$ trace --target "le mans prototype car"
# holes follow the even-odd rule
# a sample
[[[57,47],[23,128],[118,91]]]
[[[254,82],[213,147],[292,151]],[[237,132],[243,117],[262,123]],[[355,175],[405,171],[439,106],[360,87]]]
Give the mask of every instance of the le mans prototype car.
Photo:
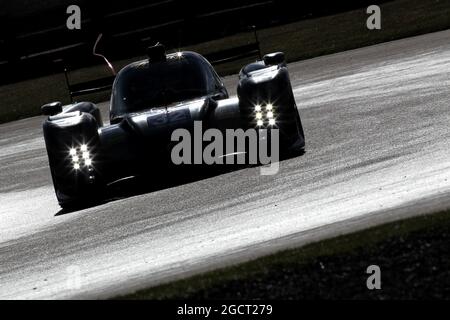
[[[263,60],[245,66],[240,72],[236,98],[230,98],[222,81],[210,63],[202,55],[192,52],[182,52],[167,54],[163,46],[156,46],[148,49],[148,59],[132,63],[122,69],[115,78],[110,103],[110,124],[104,126],[98,106],[89,102],[74,103],[63,107],[59,101],[41,106],[42,113],[48,116],[43,125],[44,135],[52,177],[57,199],[62,208],[71,208],[96,197],[105,186],[126,177],[146,175],[149,184],[154,179],[163,179],[162,170],[171,170],[170,159],[171,133],[179,127],[192,131],[196,121],[201,121],[204,127],[222,130],[230,128],[279,128],[279,153],[298,153],[303,151],[305,143],[302,125],[295,101],[284,56],[281,52],[264,55]]]

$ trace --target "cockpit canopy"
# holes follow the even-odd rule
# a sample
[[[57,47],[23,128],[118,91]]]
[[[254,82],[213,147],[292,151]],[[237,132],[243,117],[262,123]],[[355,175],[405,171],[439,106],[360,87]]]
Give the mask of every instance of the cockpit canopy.
[[[219,77],[207,60],[197,53],[191,52],[184,52],[167,55],[166,61],[151,62],[147,59],[128,65],[119,72],[114,83],[112,92],[110,113],[111,123],[115,123],[126,114],[131,113],[139,112],[157,107],[164,107],[175,103],[189,100],[213,94],[218,91],[223,89],[223,85]]]

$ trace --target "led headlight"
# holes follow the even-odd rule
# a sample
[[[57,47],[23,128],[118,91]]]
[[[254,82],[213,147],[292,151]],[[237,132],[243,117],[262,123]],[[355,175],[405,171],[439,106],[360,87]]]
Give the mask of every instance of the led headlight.
[[[273,104],[269,103],[268,104],[262,105],[258,104],[254,106],[255,110],[255,115],[257,126],[263,126],[265,122],[272,126],[276,124],[275,117],[275,113],[274,115],[275,110],[275,106]]]
[[[89,167],[90,170],[91,168],[93,162],[91,158],[91,155],[86,144],[83,144],[78,147],[72,148],[69,151],[69,155],[71,156],[73,168],[76,170],[80,170],[82,166]]]

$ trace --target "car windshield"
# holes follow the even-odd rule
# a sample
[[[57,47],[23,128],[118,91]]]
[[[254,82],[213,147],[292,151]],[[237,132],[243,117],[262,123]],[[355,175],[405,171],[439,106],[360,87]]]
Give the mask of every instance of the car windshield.
[[[122,112],[135,112],[148,109],[153,107],[166,106],[174,103],[188,100],[203,96],[208,94],[208,78],[205,74],[204,69],[202,65],[203,61],[195,57],[177,57],[171,58],[164,62],[152,63],[145,62],[137,64],[120,75],[115,92],[115,103],[119,103]]]

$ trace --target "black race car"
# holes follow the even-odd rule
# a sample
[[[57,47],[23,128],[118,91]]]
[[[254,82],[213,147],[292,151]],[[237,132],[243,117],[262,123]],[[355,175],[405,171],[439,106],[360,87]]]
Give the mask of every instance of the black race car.
[[[170,171],[173,166],[170,156],[173,145],[171,134],[180,127],[193,132],[194,122],[202,121],[203,128],[215,128],[222,131],[231,128],[279,129],[279,149],[282,154],[298,153],[303,151],[305,143],[303,129],[293,94],[284,56],[282,52],[265,55],[263,60],[244,66],[239,75],[238,98],[230,98],[223,83],[209,62],[199,54],[192,52],[181,52],[167,55],[162,45],[149,49],[149,58],[126,66],[117,75],[113,85],[110,106],[110,125],[104,125],[98,108],[91,102],[74,103],[63,107],[59,101],[41,107],[43,114],[48,116],[43,125],[44,135],[54,187],[59,204],[64,208],[75,206],[98,197],[99,193],[106,185],[127,177],[145,175],[149,183],[158,179],[164,179],[164,170]]]

